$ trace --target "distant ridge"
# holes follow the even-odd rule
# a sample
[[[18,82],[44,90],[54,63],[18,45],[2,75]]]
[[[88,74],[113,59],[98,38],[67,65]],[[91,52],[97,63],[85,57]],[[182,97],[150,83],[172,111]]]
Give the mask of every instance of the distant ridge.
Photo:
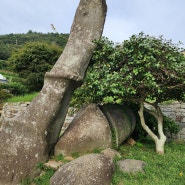
[[[69,35],[70,34],[56,33],[46,33],[34,32],[30,30],[26,33],[14,34],[13,33],[4,35],[0,35],[0,60],[7,60],[10,56],[12,51],[18,47],[19,47],[29,42],[45,42],[53,44],[55,44],[64,48],[67,42]]]

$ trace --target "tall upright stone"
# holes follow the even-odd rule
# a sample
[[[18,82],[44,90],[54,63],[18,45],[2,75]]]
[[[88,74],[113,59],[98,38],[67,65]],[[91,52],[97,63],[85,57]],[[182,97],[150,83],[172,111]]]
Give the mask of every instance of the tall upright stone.
[[[12,121],[3,122],[0,129],[0,184],[5,185],[17,185],[20,181],[28,176],[33,177],[38,174],[38,172],[35,167],[38,162],[43,162],[48,158],[48,154],[58,140],[58,136],[66,115],[70,99],[73,92],[82,82],[86,69],[95,46],[92,42],[95,39],[99,39],[102,34],[107,9],[105,0],[81,0],[76,12],[69,39],[65,48],[62,54],[50,72],[46,73],[43,87],[39,94],[31,103],[24,112]]]

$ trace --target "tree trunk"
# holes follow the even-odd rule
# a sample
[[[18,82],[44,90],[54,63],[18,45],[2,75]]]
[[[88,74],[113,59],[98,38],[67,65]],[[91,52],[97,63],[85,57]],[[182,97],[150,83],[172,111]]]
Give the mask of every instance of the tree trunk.
[[[35,168],[38,162],[44,162],[48,158],[48,154],[58,140],[58,137],[66,115],[70,99],[73,92],[82,82],[85,72],[95,46],[92,41],[100,38],[103,30],[106,13],[106,4],[105,0],[90,0],[92,1],[81,0],[77,10],[71,30],[68,42],[62,54],[50,72],[45,75],[44,85],[38,96],[33,100],[24,113],[17,117],[15,120],[2,123],[0,130],[0,184],[7,185],[17,185],[24,178],[28,176],[33,177],[39,173]]]
[[[164,154],[164,147],[166,140],[166,136],[164,135],[163,128],[163,116],[161,111],[159,107],[155,107],[156,113],[149,111],[148,112],[152,113],[153,117],[154,115],[157,121],[158,127],[158,131],[159,137],[153,133],[151,129],[146,125],[144,117],[144,101],[141,101],[140,104],[140,108],[138,112],[138,113],[140,117],[141,124],[143,128],[149,135],[154,141],[156,146],[156,153],[160,154]]]
[[[164,146],[166,141],[166,137],[162,137],[164,138],[157,139],[155,142],[156,146],[156,153],[160,154],[164,154]]]
[[[158,131],[159,137],[157,141],[156,142],[156,152],[160,154],[164,154],[164,147],[166,140],[166,136],[164,135],[163,128],[163,116],[161,111],[158,105],[157,107],[155,107],[157,114],[156,119],[157,117],[158,127]]]

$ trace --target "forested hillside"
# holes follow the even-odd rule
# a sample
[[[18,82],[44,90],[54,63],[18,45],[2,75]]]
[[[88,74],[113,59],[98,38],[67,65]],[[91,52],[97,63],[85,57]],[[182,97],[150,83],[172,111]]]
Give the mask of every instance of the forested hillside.
[[[0,60],[7,60],[10,56],[13,50],[29,42],[45,42],[58,45],[59,46],[64,47],[67,41],[69,34],[50,33],[40,33],[29,30],[26,34],[14,34],[0,35]]]

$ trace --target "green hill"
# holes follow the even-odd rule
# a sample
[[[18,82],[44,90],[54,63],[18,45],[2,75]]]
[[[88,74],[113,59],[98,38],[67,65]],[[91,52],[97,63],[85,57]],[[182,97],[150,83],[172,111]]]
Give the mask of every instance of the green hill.
[[[64,47],[66,44],[69,34],[50,33],[40,33],[29,30],[26,34],[13,34],[13,33],[5,35],[0,35],[0,60],[7,60],[10,56],[12,51],[17,48],[22,46],[23,45],[28,42],[45,42],[53,44],[57,44],[59,46]]]

